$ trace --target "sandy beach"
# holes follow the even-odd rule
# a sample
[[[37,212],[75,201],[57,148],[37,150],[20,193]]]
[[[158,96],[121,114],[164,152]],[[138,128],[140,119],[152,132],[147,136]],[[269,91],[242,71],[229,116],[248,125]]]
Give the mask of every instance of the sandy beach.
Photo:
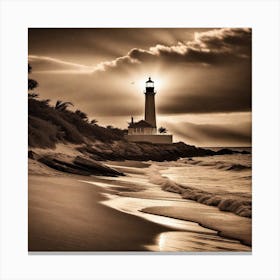
[[[204,252],[227,252],[231,251],[244,252],[251,251],[251,247],[242,244],[251,244],[251,223],[249,219],[221,211],[215,207],[204,205],[190,200],[182,199],[179,194],[164,191],[160,186],[151,182],[151,175],[154,181],[159,175],[151,163],[134,161],[114,162],[105,162],[109,166],[127,175],[119,177],[67,175],[61,172],[55,172],[51,169],[30,161],[29,190],[29,251],[121,251]],[[237,229],[236,224],[242,225]]]
[[[138,251],[147,250],[144,246],[154,244],[156,235],[168,229],[165,227],[131,215],[123,213],[103,205],[98,202],[104,200],[104,196],[100,194],[100,190],[88,184],[78,181],[86,178],[75,176],[68,176],[50,177],[33,175],[29,177],[29,209],[28,213],[29,229],[29,239],[28,246],[29,251]]]

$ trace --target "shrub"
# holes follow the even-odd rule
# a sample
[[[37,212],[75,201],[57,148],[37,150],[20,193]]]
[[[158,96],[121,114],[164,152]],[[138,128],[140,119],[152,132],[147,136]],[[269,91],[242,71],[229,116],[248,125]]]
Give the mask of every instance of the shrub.
[[[81,114],[77,114],[77,109],[76,113],[68,110],[58,110],[48,104],[49,100],[40,100],[33,98],[29,98],[28,101],[29,123],[29,145],[33,147],[54,147],[55,143],[61,141],[75,143],[84,143],[86,138],[93,141],[98,140],[105,142],[110,142],[122,139],[125,131],[117,128],[105,128],[96,124],[94,125],[88,123],[86,118],[81,118]]]

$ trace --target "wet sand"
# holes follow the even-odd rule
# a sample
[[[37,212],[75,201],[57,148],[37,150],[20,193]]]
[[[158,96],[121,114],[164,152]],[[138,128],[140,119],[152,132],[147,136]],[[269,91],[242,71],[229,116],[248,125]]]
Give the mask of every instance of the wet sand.
[[[236,226],[242,218],[233,214],[220,211],[214,207],[183,199],[179,194],[163,191],[160,185],[154,184],[151,178],[159,180],[156,169],[149,165],[130,162],[105,162],[111,166],[127,175],[119,177],[66,175],[60,172],[53,173],[48,169],[44,170],[43,176],[38,174],[42,170],[36,166],[30,165],[29,182],[29,251],[87,251],[96,252],[127,251],[196,252],[251,252],[251,247],[240,244],[240,233],[250,237],[250,232],[243,226],[239,230]],[[238,230],[239,236],[231,235]]]
[[[28,217],[28,251],[143,251],[148,250],[146,246],[150,246],[154,244],[157,235],[168,230],[168,228],[141,218],[118,211],[101,204],[99,202],[105,200],[98,187],[79,181],[86,178],[79,176],[55,176],[49,177],[45,176],[29,175],[29,193],[28,198],[29,202]]]

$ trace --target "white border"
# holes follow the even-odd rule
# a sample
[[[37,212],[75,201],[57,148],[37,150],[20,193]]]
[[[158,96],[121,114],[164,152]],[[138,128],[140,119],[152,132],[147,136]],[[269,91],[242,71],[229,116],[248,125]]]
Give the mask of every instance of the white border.
[[[279,5],[279,1],[256,1],[252,0],[236,1],[132,1],[127,2],[105,1],[10,1],[1,1],[1,219],[1,258],[0,263],[1,279],[158,279],[280,279],[279,264],[279,203],[279,109]],[[30,256],[27,252],[27,102],[26,97],[27,27],[98,27],[253,27],[253,187],[253,204],[254,208],[253,231],[253,254],[240,256],[232,255],[168,255],[164,256],[144,255],[56,255]]]

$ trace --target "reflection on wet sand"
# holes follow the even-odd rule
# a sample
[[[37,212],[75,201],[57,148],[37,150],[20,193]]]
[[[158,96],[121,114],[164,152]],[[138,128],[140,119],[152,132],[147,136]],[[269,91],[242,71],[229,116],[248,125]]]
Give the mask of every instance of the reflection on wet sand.
[[[151,245],[146,245],[147,249],[152,251],[183,252],[220,252],[235,251],[242,252],[251,251],[251,247],[241,244],[239,241],[222,237],[218,235],[217,231],[204,227],[195,222],[141,212],[141,210],[150,207],[174,207],[190,205],[190,210],[194,205],[199,207],[200,204],[182,199],[178,194],[165,192],[157,185],[151,183],[143,176],[137,175],[137,180],[132,173],[122,179],[118,178],[114,179],[105,177],[99,178],[99,182],[93,181],[83,181],[106,190],[103,195],[107,198],[101,203],[117,210],[140,217],[153,222],[170,228],[170,231],[166,231],[161,233],[156,237],[155,244]],[[127,191],[126,183],[130,184],[130,191]],[[210,212],[213,207],[209,207]],[[208,207],[203,204],[202,207]],[[110,193],[106,192],[110,189]],[[213,211],[219,211],[215,209]]]

